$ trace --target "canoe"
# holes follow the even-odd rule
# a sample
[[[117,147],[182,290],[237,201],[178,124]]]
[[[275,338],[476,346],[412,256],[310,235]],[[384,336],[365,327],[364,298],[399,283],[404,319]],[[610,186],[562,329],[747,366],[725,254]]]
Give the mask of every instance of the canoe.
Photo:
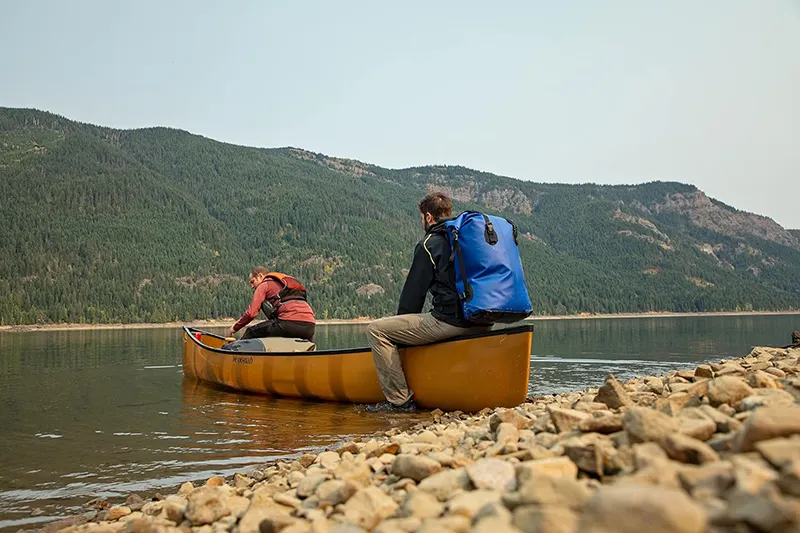
[[[362,404],[384,401],[371,351],[368,347],[344,349],[281,352],[230,351],[221,349],[226,340],[221,336],[184,325],[182,359],[184,376],[238,391],[260,394]],[[439,408],[446,411],[475,412],[487,407],[512,407],[524,402],[528,391],[533,325],[523,325],[463,336],[424,345],[401,347],[400,354],[407,380],[418,406],[427,409]]]

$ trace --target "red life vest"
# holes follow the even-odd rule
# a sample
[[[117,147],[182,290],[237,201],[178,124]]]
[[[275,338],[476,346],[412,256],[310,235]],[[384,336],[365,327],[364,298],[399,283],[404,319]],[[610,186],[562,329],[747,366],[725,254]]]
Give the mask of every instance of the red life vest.
[[[276,296],[264,300],[261,305],[262,312],[269,318],[276,314],[278,309],[283,302],[294,300],[300,300],[307,301],[307,291],[303,284],[292,276],[278,272],[270,272],[265,275],[264,280],[268,279],[272,279],[277,281],[283,285],[283,287]]]

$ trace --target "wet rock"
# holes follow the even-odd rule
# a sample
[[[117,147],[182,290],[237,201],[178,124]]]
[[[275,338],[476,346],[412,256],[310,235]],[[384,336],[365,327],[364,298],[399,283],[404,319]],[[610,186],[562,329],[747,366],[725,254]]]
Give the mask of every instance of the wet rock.
[[[800,407],[788,406],[782,407],[766,407],[758,409],[749,417],[740,431],[734,447],[736,452],[745,452],[752,451],[756,443],[765,440],[781,437],[786,437],[800,433]]]
[[[570,509],[562,507],[543,507],[531,505],[524,505],[515,509],[513,513],[513,524],[520,530],[525,533],[574,533],[578,525],[578,515]]]
[[[414,455],[401,454],[397,456],[392,465],[392,473],[400,477],[406,477],[418,482],[442,470],[441,464],[434,460],[427,457]]]
[[[397,503],[383,491],[379,487],[373,487],[362,488],[345,503],[343,507],[344,516],[347,521],[367,530],[371,530],[382,520],[393,514],[398,507]]]
[[[467,472],[474,486],[479,489],[490,489],[502,492],[514,490],[517,484],[514,466],[510,462],[495,458],[484,458],[466,467]]]
[[[710,381],[708,385],[708,398],[712,406],[717,406],[721,404],[726,404],[730,405],[735,404],[749,395],[753,394],[753,390],[743,379],[727,375],[722,375],[722,377],[718,377]],[[719,371],[716,375],[720,376]]]
[[[706,512],[690,499],[683,491],[658,487],[643,488],[633,485],[613,485],[600,487],[586,505],[580,519],[577,533],[639,533],[643,531],[650,533],[705,533],[707,526]]]
[[[631,443],[644,442],[651,441],[658,442],[667,436],[677,432],[679,428],[678,422],[674,419],[660,412],[641,407],[632,407],[625,414],[623,418],[623,426]]]
[[[604,404],[613,409],[616,409],[623,406],[632,406],[633,402],[628,395],[623,385],[618,382],[612,374],[608,374],[605,379],[605,383],[600,387],[594,401]]]
[[[564,432],[577,429],[579,422],[592,416],[585,412],[572,409],[567,409],[555,407],[548,407],[548,412],[555,427],[558,432]]]
[[[672,434],[663,439],[661,442],[662,447],[670,458],[684,463],[697,464],[701,464],[718,461],[720,456],[705,443],[697,439],[681,434]]]
[[[595,432],[605,434],[610,434],[619,431],[623,429],[623,416],[620,414],[612,414],[603,416],[581,419],[578,424],[578,429],[584,432]]]
[[[429,493],[435,496],[440,501],[444,501],[448,500],[455,495],[461,492],[472,489],[473,485],[465,468],[461,467],[456,469],[443,471],[426,478],[418,485],[418,489]]]

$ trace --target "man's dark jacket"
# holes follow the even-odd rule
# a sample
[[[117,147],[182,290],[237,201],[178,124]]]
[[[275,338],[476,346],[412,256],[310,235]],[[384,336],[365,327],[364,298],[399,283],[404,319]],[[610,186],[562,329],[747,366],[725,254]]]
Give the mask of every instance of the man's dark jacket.
[[[422,312],[427,292],[432,294],[432,315],[439,320],[458,327],[470,327],[474,325],[464,320],[456,290],[454,264],[451,260],[451,249],[448,236],[443,224],[452,218],[443,218],[429,228],[424,238],[416,245],[412,263],[401,294],[397,314],[401,315]]]

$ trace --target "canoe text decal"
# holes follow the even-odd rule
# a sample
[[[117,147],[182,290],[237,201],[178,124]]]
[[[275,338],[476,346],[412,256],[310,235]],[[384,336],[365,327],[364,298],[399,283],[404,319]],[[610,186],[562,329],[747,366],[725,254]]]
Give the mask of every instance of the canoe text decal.
[[[252,356],[248,357],[240,356],[235,356],[233,357],[233,361],[234,363],[243,364],[252,364],[253,362],[253,358]]]

